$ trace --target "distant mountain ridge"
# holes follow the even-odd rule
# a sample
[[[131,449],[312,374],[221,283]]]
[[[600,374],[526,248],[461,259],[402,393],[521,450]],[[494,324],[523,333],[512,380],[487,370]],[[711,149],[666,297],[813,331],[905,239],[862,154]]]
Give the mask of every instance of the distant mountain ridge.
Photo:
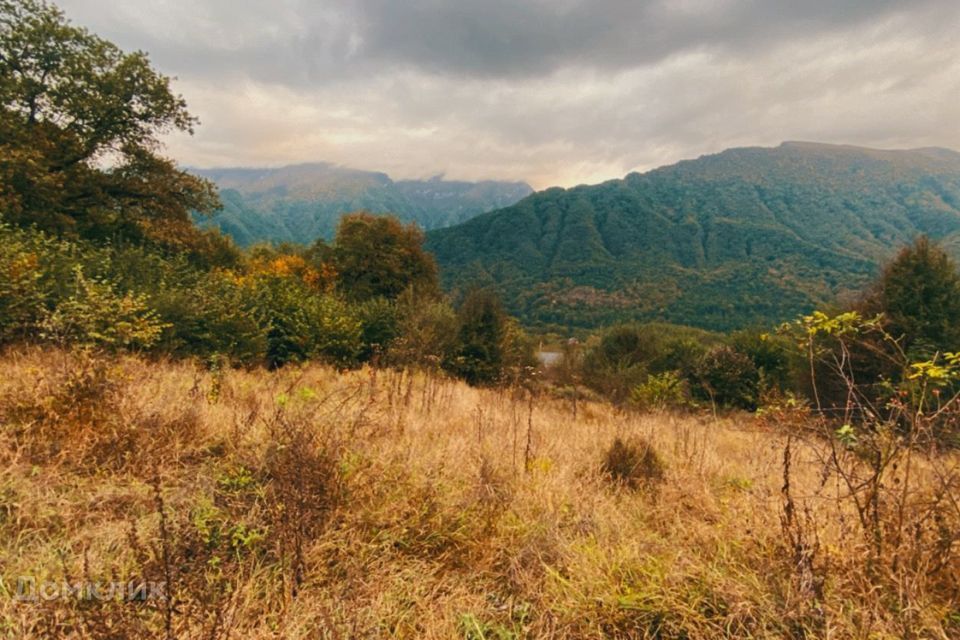
[[[511,205],[531,193],[531,187],[523,182],[483,181],[479,182],[451,181],[439,176],[425,180],[392,180],[387,174],[348,168],[326,163],[308,163],[275,168],[246,168],[190,169],[192,173],[209,179],[220,187],[224,209],[210,219],[200,220],[201,224],[218,227],[243,246],[259,241],[284,241],[308,243],[319,237],[331,238],[341,215],[355,210],[367,210],[374,213],[393,213],[406,222],[415,222],[425,229],[433,229],[457,224],[483,212]]]
[[[510,310],[532,325],[547,328],[591,327],[619,320],[662,320],[713,329],[726,329],[785,320],[865,284],[876,272],[879,264],[919,234],[927,234],[960,255],[960,153],[938,148],[892,151],[804,142],[788,142],[774,148],[749,147],[730,150],[596,185],[549,189],[530,196],[512,206],[476,217],[460,225],[428,233],[428,248],[436,254],[448,289],[461,290],[473,284],[493,285],[501,291]]]

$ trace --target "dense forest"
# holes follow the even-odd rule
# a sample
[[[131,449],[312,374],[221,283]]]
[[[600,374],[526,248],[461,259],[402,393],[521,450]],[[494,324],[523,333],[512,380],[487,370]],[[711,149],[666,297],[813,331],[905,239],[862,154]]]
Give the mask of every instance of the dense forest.
[[[428,248],[436,255],[448,287],[456,291],[478,281],[501,291],[508,309],[532,326],[568,331],[573,327],[594,327],[625,320],[658,320],[722,330],[787,320],[864,286],[896,249],[923,233],[956,250],[960,236],[960,154],[940,149],[889,152],[818,144],[786,143],[777,148],[736,149],[594,186],[546,190],[501,211],[491,212],[453,228],[430,232]]]

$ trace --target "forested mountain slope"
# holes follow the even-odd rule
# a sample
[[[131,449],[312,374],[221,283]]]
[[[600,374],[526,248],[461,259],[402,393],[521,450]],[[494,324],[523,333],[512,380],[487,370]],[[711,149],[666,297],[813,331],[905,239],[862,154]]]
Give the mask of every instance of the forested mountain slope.
[[[475,284],[497,285],[510,309],[535,326],[593,326],[621,319],[656,319],[715,329],[781,321],[863,285],[884,259],[919,234],[926,234],[960,253],[960,154],[942,148],[890,151],[789,141],[775,148],[740,148],[596,185],[541,191],[514,205],[429,234],[427,247],[436,254],[447,286],[457,291]]]
[[[364,209],[374,213],[393,213],[406,222],[415,222],[427,230],[457,224],[483,212],[513,204],[533,191],[526,183],[489,181],[479,182],[449,181],[438,177],[427,180],[409,180],[395,181],[383,173],[356,170],[323,163],[312,163],[269,169],[228,168],[191,171],[216,183],[220,188],[224,207],[222,211],[202,223],[219,227],[242,245],[264,240],[308,243],[319,237],[331,239],[341,214]]]

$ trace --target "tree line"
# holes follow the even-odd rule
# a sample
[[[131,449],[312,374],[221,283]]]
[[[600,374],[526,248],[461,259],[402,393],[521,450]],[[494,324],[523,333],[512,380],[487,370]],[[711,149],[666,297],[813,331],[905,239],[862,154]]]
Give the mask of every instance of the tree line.
[[[370,361],[441,368],[476,383],[494,383],[512,369],[530,364],[529,343],[492,294],[478,290],[467,295],[457,311],[441,296],[434,259],[422,249],[423,232],[394,218],[359,212],[342,218],[332,244],[257,246],[241,251],[228,237],[193,224],[193,216],[214,214],[222,206],[214,184],[182,170],[160,154],[162,134],[174,131],[192,133],[197,121],[165,76],[155,70],[144,52],[128,53],[67,20],[57,7],[43,0],[0,0],[0,344],[37,341],[113,350],[119,349],[273,367],[316,358],[346,368]]]

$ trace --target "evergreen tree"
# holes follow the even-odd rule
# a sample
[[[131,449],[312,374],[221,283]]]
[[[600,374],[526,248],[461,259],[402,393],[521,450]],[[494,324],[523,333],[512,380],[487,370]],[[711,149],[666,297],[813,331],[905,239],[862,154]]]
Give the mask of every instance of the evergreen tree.
[[[458,334],[459,347],[457,355],[450,368],[471,385],[495,384],[501,377],[504,362],[503,343],[507,328],[508,318],[497,295],[489,289],[480,289],[470,292],[464,300],[458,312],[459,327]]]

